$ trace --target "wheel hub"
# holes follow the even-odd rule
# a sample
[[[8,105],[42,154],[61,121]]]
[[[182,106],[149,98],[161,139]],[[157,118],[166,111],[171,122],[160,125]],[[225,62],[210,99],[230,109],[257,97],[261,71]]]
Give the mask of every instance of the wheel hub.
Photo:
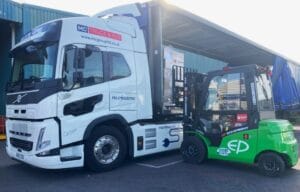
[[[109,144],[107,144],[103,146],[102,149],[102,153],[105,155],[107,155],[111,150],[113,146]]]
[[[114,137],[110,135],[105,135],[101,137],[95,142],[94,149],[94,155],[97,161],[102,164],[109,164],[115,161],[117,158],[119,154],[120,150],[120,148],[118,140]]]
[[[199,152],[196,146],[194,145],[189,145],[187,149],[189,155],[192,156],[196,156]]]
[[[270,161],[265,161],[263,165],[265,169],[265,170],[270,171],[276,171],[280,168],[276,165],[276,162],[274,161],[268,160]]]

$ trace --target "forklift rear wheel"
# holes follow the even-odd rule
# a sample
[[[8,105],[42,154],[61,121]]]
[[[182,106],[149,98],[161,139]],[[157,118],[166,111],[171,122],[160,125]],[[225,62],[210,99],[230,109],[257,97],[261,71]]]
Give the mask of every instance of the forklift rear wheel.
[[[284,171],[286,167],[284,159],[279,155],[275,153],[271,152],[267,152],[260,155],[258,161],[258,165],[260,172],[264,175],[272,177],[276,177],[281,175]]]
[[[202,140],[198,138],[194,137],[186,137],[183,142],[181,146],[181,153],[184,161],[190,163],[196,164],[200,164],[205,160],[207,151],[205,146]]]

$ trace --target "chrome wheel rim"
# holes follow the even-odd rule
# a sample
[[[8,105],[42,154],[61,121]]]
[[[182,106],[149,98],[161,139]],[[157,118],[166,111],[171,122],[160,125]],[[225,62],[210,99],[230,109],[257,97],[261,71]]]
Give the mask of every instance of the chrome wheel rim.
[[[119,154],[120,150],[120,148],[118,140],[114,137],[110,135],[105,135],[101,137],[95,142],[94,149],[94,155],[97,161],[102,164],[109,164],[115,161],[117,158]]]

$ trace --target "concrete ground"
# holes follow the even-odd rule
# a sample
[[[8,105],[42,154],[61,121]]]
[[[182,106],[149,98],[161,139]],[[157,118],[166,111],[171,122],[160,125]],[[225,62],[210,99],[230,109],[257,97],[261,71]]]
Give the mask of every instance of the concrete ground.
[[[8,158],[4,149],[4,142],[0,142],[0,192],[13,191],[36,192],[47,191],[51,192],[68,191],[76,192],[83,191],[113,191],[132,192],[151,191],[156,192],[162,191],[166,192],[193,191],[237,191],[242,192],[244,191],[255,192],[265,191],[300,192],[300,162],[292,169],[287,171],[282,177],[276,178],[270,178],[262,176],[257,172],[257,167],[219,161],[211,160],[201,165],[194,165],[183,163],[180,155],[178,151],[146,157],[127,162],[124,166],[110,172],[100,173],[95,173],[82,169],[74,169],[50,171],[34,168],[14,161]],[[296,134],[299,142],[300,140],[300,127],[297,127]]]

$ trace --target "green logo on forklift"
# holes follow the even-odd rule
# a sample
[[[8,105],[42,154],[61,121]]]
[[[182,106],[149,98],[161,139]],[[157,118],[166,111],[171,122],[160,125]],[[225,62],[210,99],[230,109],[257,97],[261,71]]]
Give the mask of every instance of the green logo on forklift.
[[[228,156],[231,152],[235,152],[237,154],[248,151],[249,149],[249,145],[245,141],[239,140],[232,140],[228,142],[227,147],[229,148],[221,148],[217,149],[218,154],[222,156]]]
[[[230,141],[229,141],[227,146],[228,146],[229,149],[237,154],[248,151],[249,147],[249,146],[245,141],[239,140],[232,140]]]

